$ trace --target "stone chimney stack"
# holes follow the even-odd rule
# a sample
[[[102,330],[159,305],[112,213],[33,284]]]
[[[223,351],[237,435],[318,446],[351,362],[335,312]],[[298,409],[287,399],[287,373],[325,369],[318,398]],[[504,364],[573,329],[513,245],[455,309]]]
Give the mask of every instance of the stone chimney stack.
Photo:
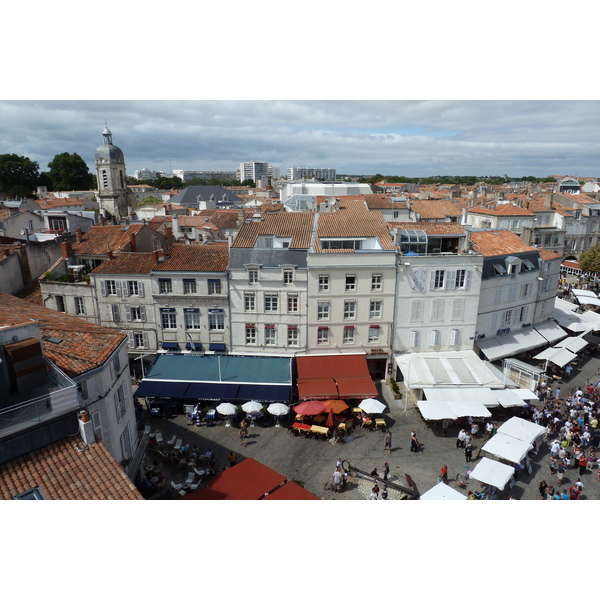
[[[72,247],[71,243],[67,241],[68,242],[62,242],[61,245],[61,252],[62,258],[67,259],[68,259],[71,253]]]
[[[77,243],[81,243],[82,241],[82,233],[81,229],[77,228],[75,232],[76,240]]]
[[[131,250],[132,252],[136,252],[137,251],[137,247],[136,238],[134,233],[130,232],[129,234],[129,238],[131,246]]]

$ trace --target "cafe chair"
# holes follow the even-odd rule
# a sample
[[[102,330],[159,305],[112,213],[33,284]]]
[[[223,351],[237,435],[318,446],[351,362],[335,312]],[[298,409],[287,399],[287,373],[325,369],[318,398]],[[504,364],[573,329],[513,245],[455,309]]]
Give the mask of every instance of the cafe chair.
[[[198,480],[197,482],[191,484],[189,489],[194,491],[197,490],[200,485],[201,481],[202,480]]]
[[[178,491],[179,491],[182,489],[183,485],[182,483],[175,483],[172,479],[170,483],[170,484],[173,490]]]
[[[183,440],[181,439],[177,439],[175,443],[174,448],[175,450],[179,450],[182,446]]]
[[[191,470],[188,474],[186,479],[184,483],[185,484],[191,485],[193,482],[195,478],[195,473],[192,471]]]
[[[199,470],[195,468],[194,469],[194,473],[200,477],[204,475],[205,473],[205,471],[203,469]]]
[[[148,425],[146,427],[145,425],[144,432],[142,432],[146,435],[149,435],[151,431],[151,427],[152,426]]]
[[[155,438],[157,443],[159,443],[159,444],[163,442],[163,437],[161,432],[157,432]]]
[[[175,444],[176,438],[177,440],[176,435],[173,435],[172,439],[168,440],[167,439],[167,444],[171,445]]]

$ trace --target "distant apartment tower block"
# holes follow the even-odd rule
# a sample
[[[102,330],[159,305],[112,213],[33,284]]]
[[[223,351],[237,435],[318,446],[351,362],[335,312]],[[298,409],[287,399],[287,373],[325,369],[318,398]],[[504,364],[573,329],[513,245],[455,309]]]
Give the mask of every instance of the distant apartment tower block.
[[[239,180],[242,182],[247,179],[251,179],[257,183],[263,178],[268,178],[269,174],[269,166],[268,162],[250,161],[240,163]]]
[[[222,181],[231,181],[237,179],[235,171],[207,171],[185,170],[173,170],[173,176],[179,177],[182,181],[184,183],[197,179],[207,180],[214,179]]]
[[[306,168],[292,167],[287,169],[287,179],[292,181],[307,178],[313,178],[321,180],[336,180],[336,169],[322,168]]]
[[[153,181],[165,175],[163,171],[157,171],[149,169],[142,169],[134,171],[134,176],[138,181],[142,180],[147,181]]]

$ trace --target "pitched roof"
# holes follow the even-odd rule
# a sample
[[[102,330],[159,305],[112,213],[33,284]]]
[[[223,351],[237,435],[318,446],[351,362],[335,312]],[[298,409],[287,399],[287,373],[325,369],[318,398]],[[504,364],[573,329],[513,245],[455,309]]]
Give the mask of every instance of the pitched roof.
[[[227,243],[199,244],[182,244],[174,243],[166,255],[164,262],[159,262],[154,265],[152,271],[191,271],[226,272],[228,265],[229,248]]]
[[[112,259],[105,261],[93,270],[92,273],[97,274],[131,274],[148,275],[151,271],[156,262],[155,258],[152,252],[148,253],[128,252],[121,252]]]
[[[523,243],[518,235],[505,230],[492,230],[494,231],[475,232],[471,232],[470,238],[474,249],[485,256],[507,255],[517,253],[530,252],[538,250]]]
[[[109,249],[114,253],[126,249],[130,246],[130,236],[138,234],[145,226],[144,224],[132,224],[128,226],[120,225],[114,225],[106,226],[96,225],[89,229],[83,236],[82,242],[73,245],[73,251],[75,254],[98,255],[105,255]]]
[[[79,500],[93,499],[100,500],[117,499],[144,500],[142,495],[101,441],[90,444],[85,451],[78,450],[77,446],[82,444],[75,438],[67,438],[0,465],[0,499],[11,500],[18,494],[39,486],[45,498],[52,500]]]
[[[499,216],[533,216],[533,213],[529,210],[518,206],[509,202],[509,203],[500,204],[492,209],[488,209],[480,207],[476,207],[469,210],[468,212],[488,214]]]
[[[284,212],[286,213],[265,214],[261,216],[261,220],[244,223],[241,227],[232,247],[237,248],[253,248],[259,235],[273,235],[279,237],[291,237],[289,249],[305,249],[309,248],[315,214],[306,212]]]
[[[106,361],[127,337],[126,335],[90,322],[25,301],[5,293],[0,293],[0,326],[12,326],[32,321],[39,321],[42,335],[42,345],[45,356],[69,376],[74,377],[103,365]],[[47,338],[60,339],[60,343],[50,342]]]
[[[66,207],[80,206],[84,204],[85,200],[81,198],[60,198],[52,196],[45,197],[47,198],[36,200],[32,200],[37,204],[41,210],[52,210],[53,208]]]
[[[388,225],[393,228],[409,230],[421,230],[430,235],[457,234],[464,234],[465,230],[464,226],[458,223],[452,222],[393,222]]]
[[[538,250],[540,254],[540,258],[545,261],[548,261],[558,259],[560,259],[564,256],[560,254],[546,249],[540,248]]]
[[[451,216],[458,216],[462,214],[461,207],[452,201],[448,200],[413,200],[411,203],[411,209],[415,212],[419,214],[422,219],[445,218]]]

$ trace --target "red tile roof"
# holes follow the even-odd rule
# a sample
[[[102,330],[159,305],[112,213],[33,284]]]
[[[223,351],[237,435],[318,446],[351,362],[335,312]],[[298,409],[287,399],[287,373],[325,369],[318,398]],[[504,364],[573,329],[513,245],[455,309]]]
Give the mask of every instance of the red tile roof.
[[[131,250],[130,243],[130,238],[131,234],[136,235],[146,226],[143,224],[133,224],[128,226],[120,225],[101,226],[99,225],[94,226],[84,234],[82,242],[73,245],[73,251],[75,254],[96,255],[105,255],[109,249],[114,253],[123,250]]]
[[[153,253],[141,253],[121,252],[112,259],[105,261],[91,272],[95,274],[133,274],[148,275],[151,271],[156,262]]]
[[[464,234],[465,230],[464,226],[458,223],[452,222],[393,222],[389,224],[393,229],[417,230],[421,230],[430,235],[457,234]]]
[[[184,271],[225,272],[228,267],[228,261],[229,251],[227,243],[217,244],[180,244],[174,243],[167,254],[164,262],[159,262],[154,265],[152,271]]]
[[[77,438],[67,438],[0,465],[0,499],[11,500],[16,495],[36,487],[40,488],[45,498],[51,500],[104,500],[115,499],[144,500],[142,495],[108,451],[102,442],[90,444],[85,451],[78,450],[76,446],[83,447],[83,443]]]
[[[253,248],[259,235],[273,235],[279,237],[291,237],[290,249],[305,249],[309,248],[315,214],[306,212],[285,212],[287,213],[263,214],[260,221],[244,223],[240,229],[232,247],[237,248]]]
[[[552,251],[541,248],[542,249],[538,249],[540,254],[540,258],[545,261],[548,261],[558,259],[560,259],[564,256],[560,254]]]
[[[20,299],[5,293],[0,293],[0,326],[10,326],[38,320],[43,338],[53,338],[62,340],[59,344],[43,339],[42,345],[45,356],[70,377],[74,377],[101,366],[127,338],[125,334],[88,322],[82,319],[52,310]]]
[[[59,198],[52,196],[48,196],[47,198],[33,201],[39,206],[41,210],[50,210],[58,208],[65,208],[77,206],[82,206],[86,200],[79,198]]]
[[[411,209],[420,215],[421,219],[441,219],[452,216],[458,216],[462,215],[461,207],[452,201],[448,200],[413,200],[411,203]]]
[[[477,207],[469,209],[469,213],[476,213],[493,215],[498,216],[534,216],[533,212],[525,208],[522,208],[509,202],[510,203],[500,204],[492,209]]]
[[[507,255],[511,254],[535,251],[537,249],[523,243],[518,235],[505,230],[493,230],[495,231],[471,232],[470,238],[474,249],[485,256]]]

